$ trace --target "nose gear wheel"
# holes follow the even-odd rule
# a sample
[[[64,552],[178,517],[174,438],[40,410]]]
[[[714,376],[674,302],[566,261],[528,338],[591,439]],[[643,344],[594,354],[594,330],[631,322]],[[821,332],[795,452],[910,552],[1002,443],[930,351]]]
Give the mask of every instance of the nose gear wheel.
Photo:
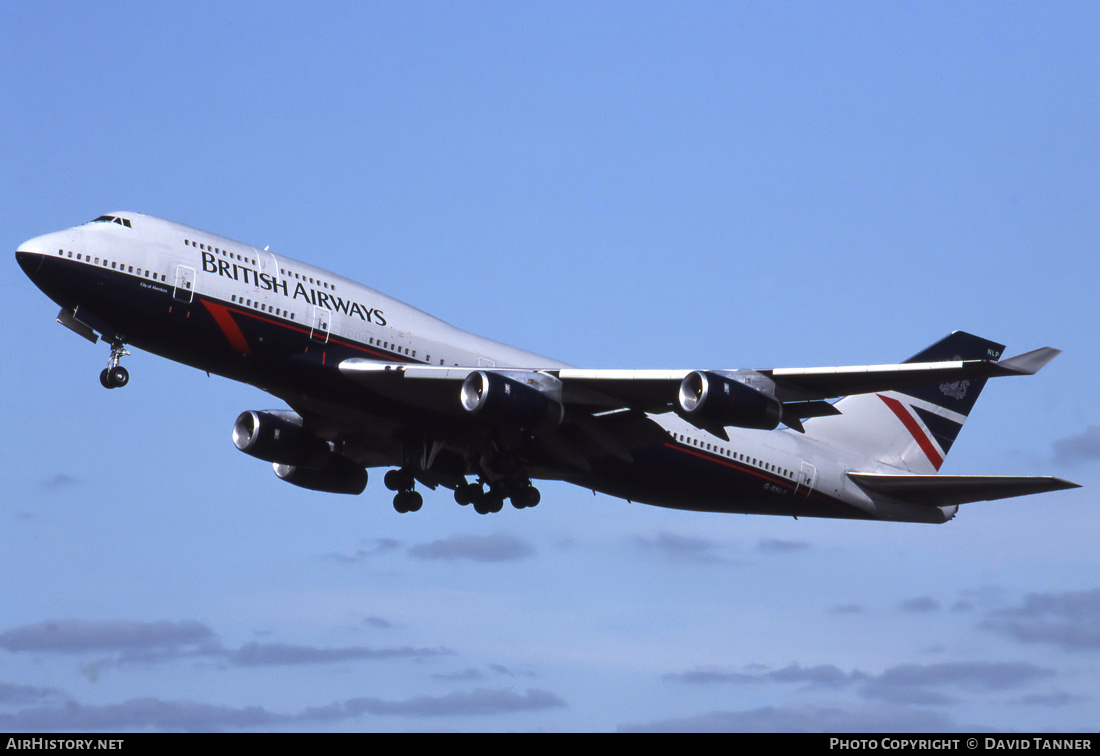
[[[129,380],[129,375],[127,370],[119,364],[122,357],[127,356],[131,353],[124,348],[124,341],[113,341],[111,354],[107,368],[100,373],[100,383],[106,388],[111,389],[125,386]]]

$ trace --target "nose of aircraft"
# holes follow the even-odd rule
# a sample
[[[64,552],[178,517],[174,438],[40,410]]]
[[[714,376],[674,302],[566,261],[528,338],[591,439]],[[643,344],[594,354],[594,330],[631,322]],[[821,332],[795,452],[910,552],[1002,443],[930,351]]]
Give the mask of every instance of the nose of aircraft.
[[[45,254],[46,248],[42,242],[47,237],[37,237],[23,243],[17,248],[16,257],[18,263],[28,277],[34,279],[35,275],[40,267]]]
[[[80,250],[81,237],[77,229],[50,233],[33,238],[20,244],[16,252],[16,258],[19,265],[28,276],[37,283],[37,277],[43,268],[43,262],[47,257],[56,256],[60,250]]]

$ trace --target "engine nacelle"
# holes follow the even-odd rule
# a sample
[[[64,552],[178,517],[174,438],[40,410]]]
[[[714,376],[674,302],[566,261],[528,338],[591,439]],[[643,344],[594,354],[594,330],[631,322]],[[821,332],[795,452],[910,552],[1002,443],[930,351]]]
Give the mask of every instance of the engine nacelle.
[[[553,430],[561,424],[565,412],[561,403],[539,389],[491,371],[477,371],[468,375],[461,387],[460,398],[463,408],[470,413],[489,419],[513,424],[525,430],[540,431]]]
[[[318,467],[326,463],[329,457],[333,455],[327,443],[304,430],[302,426],[302,418],[290,411],[246,411],[239,416],[234,425],[232,435],[235,446],[242,452],[266,461],[288,465]]]
[[[346,458],[332,453],[327,464],[323,467],[317,468],[286,465],[273,463],[274,471],[279,478],[294,485],[311,490],[330,493],[356,495],[361,494],[367,485],[368,472]]]
[[[782,404],[772,396],[735,380],[713,372],[693,371],[684,378],[679,389],[678,402],[681,416],[698,426],[734,426],[753,429],[771,430],[777,427],[782,417]]]

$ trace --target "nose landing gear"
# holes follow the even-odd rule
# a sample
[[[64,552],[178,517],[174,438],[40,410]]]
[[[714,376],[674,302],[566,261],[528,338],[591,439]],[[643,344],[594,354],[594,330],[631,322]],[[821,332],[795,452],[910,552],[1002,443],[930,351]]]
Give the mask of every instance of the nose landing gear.
[[[112,343],[112,349],[108,367],[100,373],[100,383],[106,388],[111,389],[125,386],[129,380],[129,375],[127,370],[119,364],[122,357],[127,356],[131,353],[124,348],[124,342],[117,340]]]

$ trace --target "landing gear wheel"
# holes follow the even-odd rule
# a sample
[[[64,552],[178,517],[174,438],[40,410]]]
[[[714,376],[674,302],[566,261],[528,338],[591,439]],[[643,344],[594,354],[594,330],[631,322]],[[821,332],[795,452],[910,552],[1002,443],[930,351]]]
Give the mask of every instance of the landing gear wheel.
[[[386,487],[390,490],[397,492],[411,490],[415,483],[414,477],[409,472],[399,469],[391,469],[385,473],[383,480]]]
[[[393,503],[395,510],[399,513],[417,512],[421,509],[423,503],[423,499],[422,495],[414,490],[400,491],[394,496]]]
[[[120,339],[112,341],[110,358],[106,369],[100,373],[100,383],[106,388],[111,389],[125,386],[129,380],[129,375],[127,370],[119,364],[122,358],[130,354],[125,348],[124,342]]]
[[[480,498],[480,502],[475,501],[475,510],[480,514],[498,513],[503,510],[504,499],[504,495],[498,490],[497,486],[494,486]],[[481,508],[479,509],[479,503]]]
[[[476,483],[464,483],[457,486],[454,493],[454,497],[457,503],[462,506],[466,506],[477,501],[479,497],[483,496],[483,492],[480,485]]]
[[[108,374],[108,379],[112,386],[113,387],[123,387],[128,383],[129,379],[128,371],[120,365],[109,369]]]
[[[417,512],[421,509],[423,502],[423,496],[414,490],[415,476],[407,469],[400,468],[388,470],[385,474],[383,480],[386,487],[395,492],[393,503],[394,509],[399,513]]]
[[[484,515],[501,511],[503,507],[504,496],[493,486],[487,491],[483,489],[477,484],[472,484],[469,488],[472,494],[472,502],[474,510],[479,514]]]
[[[528,485],[512,496],[511,501],[514,507],[517,509],[529,508],[537,506],[541,499],[541,494],[535,486]]]
[[[484,515],[499,511],[502,509],[503,501],[500,497],[495,497],[491,494],[485,494],[474,500],[473,507],[478,514]]]
[[[129,375],[127,370],[121,366],[117,365],[103,370],[100,375],[100,382],[105,388],[112,389],[125,386],[129,380]]]

